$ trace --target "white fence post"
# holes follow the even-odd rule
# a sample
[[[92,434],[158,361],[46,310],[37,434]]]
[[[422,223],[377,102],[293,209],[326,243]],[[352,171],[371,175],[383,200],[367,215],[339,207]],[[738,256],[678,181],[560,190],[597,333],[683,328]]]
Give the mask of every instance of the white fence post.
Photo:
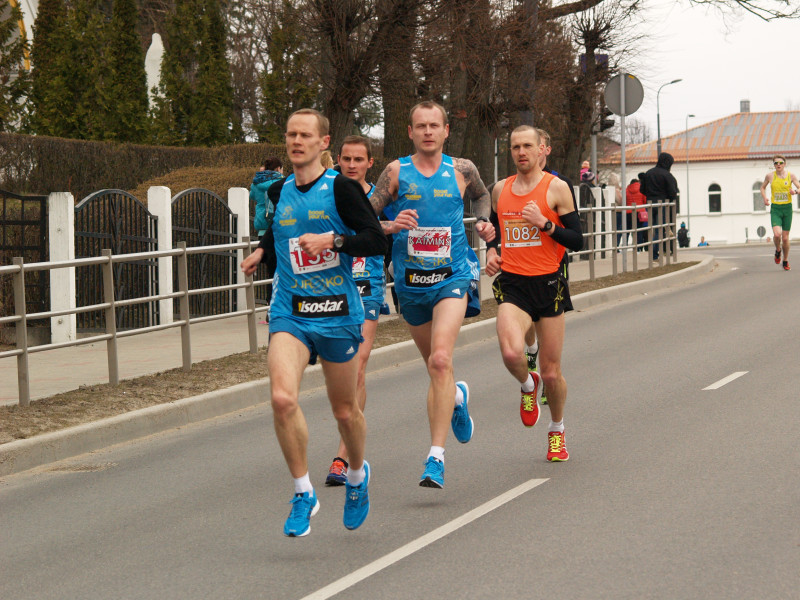
[[[148,189],[148,210],[158,217],[157,228],[158,244],[157,251],[167,251],[172,249],[172,224],[171,193],[169,187],[159,186],[153,186]],[[173,257],[158,257],[158,283],[159,295],[173,293]],[[174,322],[173,305],[173,299],[159,300],[159,324],[168,324]]]
[[[48,195],[48,215],[49,261],[71,261],[75,259],[75,235],[74,230],[75,208],[74,198],[71,193],[57,192]],[[50,288],[50,311],[74,310],[76,306],[75,266],[49,270]],[[51,343],[60,343],[76,340],[76,314],[51,317]]]
[[[233,213],[237,215],[237,225],[238,223],[236,242],[241,243],[244,237],[250,235],[249,210],[249,190],[237,187],[228,189],[228,207]],[[236,271],[235,283],[240,284],[244,284],[246,279],[239,266],[243,259],[243,250],[237,250]],[[243,310],[246,305],[246,288],[239,288],[237,291],[237,304],[238,310]]]

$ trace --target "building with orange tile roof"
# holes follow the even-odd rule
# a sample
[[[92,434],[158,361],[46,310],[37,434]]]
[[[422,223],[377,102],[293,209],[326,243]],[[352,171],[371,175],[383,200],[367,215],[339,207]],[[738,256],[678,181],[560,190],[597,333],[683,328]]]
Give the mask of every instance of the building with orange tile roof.
[[[750,113],[743,101],[743,111],[687,130],[683,132],[662,138],[662,151],[672,154],[675,160],[671,171],[678,181],[681,196],[677,223],[687,222],[694,246],[703,235],[709,243],[737,243],[758,240],[758,226],[763,226],[766,232],[764,237],[771,235],[769,213],[761,198],[760,187],[767,173],[773,170],[772,157],[779,153],[786,158],[789,171],[800,174],[800,111]],[[626,176],[628,180],[656,164],[656,140],[626,147]],[[619,170],[620,154],[618,150],[598,161],[601,168],[612,171]],[[800,213],[800,194],[793,201],[795,213]]]

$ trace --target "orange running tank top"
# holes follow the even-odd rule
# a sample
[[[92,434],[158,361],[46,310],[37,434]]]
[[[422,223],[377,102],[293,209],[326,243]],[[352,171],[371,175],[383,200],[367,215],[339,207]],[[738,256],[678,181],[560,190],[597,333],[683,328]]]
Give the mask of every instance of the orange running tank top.
[[[550,208],[547,202],[547,194],[550,184],[555,177],[544,171],[542,179],[531,192],[522,196],[515,194],[512,190],[512,186],[517,176],[513,175],[507,178],[498,200],[497,213],[500,226],[502,266],[502,271],[527,276],[551,274],[558,271],[566,249],[556,242],[548,235],[526,221],[522,216],[522,210],[529,201],[533,201],[538,205],[544,216],[556,225],[563,226],[558,214]]]

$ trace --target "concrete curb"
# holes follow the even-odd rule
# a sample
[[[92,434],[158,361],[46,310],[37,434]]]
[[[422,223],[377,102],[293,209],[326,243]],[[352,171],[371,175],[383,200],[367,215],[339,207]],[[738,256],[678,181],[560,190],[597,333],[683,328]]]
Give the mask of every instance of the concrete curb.
[[[268,379],[260,379],[188,398],[138,410],[66,429],[0,445],[0,476],[11,475],[43,465],[215,417],[258,405],[268,400]],[[666,275],[573,296],[574,309],[581,310],[666,288],[689,283],[713,270],[715,263],[714,257],[710,254],[697,265]],[[412,340],[373,350],[367,371],[375,371],[418,359],[419,354]],[[456,347],[464,346],[495,336],[495,319],[488,319],[462,327]],[[303,392],[325,385],[319,364],[307,369],[302,384]]]

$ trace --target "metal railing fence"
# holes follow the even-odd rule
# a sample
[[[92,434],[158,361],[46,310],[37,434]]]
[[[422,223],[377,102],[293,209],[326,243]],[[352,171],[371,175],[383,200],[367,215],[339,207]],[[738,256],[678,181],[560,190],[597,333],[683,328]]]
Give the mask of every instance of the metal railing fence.
[[[268,306],[256,304],[256,288],[273,283],[271,279],[255,280],[251,274],[243,283],[191,288],[189,281],[189,258],[194,255],[242,251],[245,259],[257,243],[246,236],[243,242],[237,243],[187,248],[183,241],[173,250],[115,254],[108,249],[103,250],[101,256],[62,261],[25,263],[22,257],[14,257],[12,265],[0,266],[0,277],[11,277],[14,299],[14,315],[0,317],[0,326],[13,325],[16,330],[16,349],[0,352],[0,358],[16,357],[20,406],[28,406],[30,402],[28,356],[33,353],[106,341],[109,384],[119,384],[118,339],[171,328],[180,328],[183,370],[188,371],[192,367],[191,324],[246,315],[250,353],[257,353],[256,314],[270,310]],[[673,233],[675,203],[650,203],[639,207],[647,209],[650,219],[645,230],[651,234],[648,242],[619,245],[617,235],[635,234],[644,228],[617,228],[615,224],[611,231],[596,230],[597,214],[624,212],[628,208],[619,206],[581,208],[579,212],[586,213],[588,227],[584,234],[586,242],[584,250],[570,254],[574,257],[587,256],[591,280],[595,279],[594,261],[610,252],[613,263],[613,274],[617,273],[618,250],[645,250],[652,259],[654,230],[661,234],[658,242],[666,245],[667,251],[660,253],[658,265],[663,265],[665,259],[675,262],[676,237]],[[26,308],[25,276],[62,268],[99,266],[101,272],[102,302],[63,310],[53,310],[29,313]],[[177,264],[176,288],[173,292],[118,300],[115,296],[116,265],[172,256]],[[63,342],[28,346],[27,322],[82,313],[103,311],[105,333]],[[175,299],[178,303],[178,319],[171,322],[122,330],[117,329],[117,312],[131,306]],[[233,291],[244,288],[245,292],[245,307],[220,314],[191,317],[190,299],[199,295]],[[665,211],[669,219],[658,225],[652,223],[653,210]],[[475,250],[485,271],[485,247],[481,244]],[[637,252],[633,252],[633,270],[638,269]],[[474,224],[476,218],[464,219],[465,224]],[[653,265],[653,260],[647,260],[646,269]],[[616,223],[616,219],[607,218],[605,222]]]

